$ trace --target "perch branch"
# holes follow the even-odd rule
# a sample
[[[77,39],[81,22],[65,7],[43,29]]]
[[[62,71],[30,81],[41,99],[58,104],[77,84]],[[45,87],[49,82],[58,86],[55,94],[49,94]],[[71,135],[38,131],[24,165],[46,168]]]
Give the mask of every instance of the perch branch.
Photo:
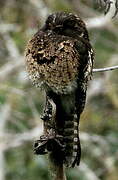
[[[49,155],[50,163],[52,166],[52,173],[54,177],[54,180],[66,180],[65,169],[63,163],[63,161],[58,162],[58,158],[55,158],[53,154],[52,157]],[[56,108],[57,108],[55,103],[54,103],[52,99],[49,99],[49,101],[52,107],[52,121],[54,126],[55,126],[56,118]],[[54,154],[54,152],[51,153]]]
[[[101,72],[113,70],[118,69],[118,64],[117,66],[107,67],[105,68],[93,69],[93,72]]]
[[[66,180],[66,174],[65,176],[64,166],[62,164],[61,166],[57,166],[57,168],[55,165],[56,170],[55,175],[56,175],[54,180]]]

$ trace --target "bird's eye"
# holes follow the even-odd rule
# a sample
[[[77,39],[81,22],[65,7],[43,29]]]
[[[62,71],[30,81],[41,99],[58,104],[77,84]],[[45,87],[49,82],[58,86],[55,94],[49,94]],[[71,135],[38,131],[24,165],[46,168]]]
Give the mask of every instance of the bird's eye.
[[[63,24],[65,25],[63,26],[70,27],[74,27],[76,23],[75,20],[71,19],[73,20],[70,19],[66,19],[68,20],[65,20]]]

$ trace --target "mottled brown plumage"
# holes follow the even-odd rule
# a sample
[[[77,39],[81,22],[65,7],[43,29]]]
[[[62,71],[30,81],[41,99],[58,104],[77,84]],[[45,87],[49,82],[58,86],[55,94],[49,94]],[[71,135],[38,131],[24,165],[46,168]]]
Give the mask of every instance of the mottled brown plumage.
[[[79,164],[81,153],[79,138],[79,121],[80,115],[84,108],[86,96],[87,83],[90,78],[92,74],[93,60],[93,51],[89,41],[88,33],[85,25],[83,21],[76,15],[69,13],[62,12],[60,13],[55,13],[49,16],[46,21],[45,25],[39,30],[29,42],[26,49],[26,64],[30,79],[32,80],[34,85],[44,88],[46,92],[47,98],[46,105],[43,118],[44,122],[44,135],[40,139],[35,145],[35,149],[37,154],[44,154],[51,151],[51,156],[57,161],[65,163],[65,165],[71,167]]]
[[[78,58],[79,60],[79,55],[74,47],[74,43],[72,39],[69,39],[60,35],[61,36],[57,36],[48,32],[47,34],[45,33],[39,32],[38,35],[33,38],[29,43],[29,49],[28,53],[27,58],[28,71],[30,75],[30,77],[34,84],[38,86],[42,85],[47,86],[57,93],[67,93],[67,91],[70,91],[69,86],[71,86],[78,74],[78,70],[77,70],[79,65]]]

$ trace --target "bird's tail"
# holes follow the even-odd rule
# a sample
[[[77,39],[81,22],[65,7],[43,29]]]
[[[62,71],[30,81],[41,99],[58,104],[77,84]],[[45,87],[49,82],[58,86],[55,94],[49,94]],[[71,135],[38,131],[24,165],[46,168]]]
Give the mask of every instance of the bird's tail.
[[[77,114],[73,115],[73,121],[72,118],[68,118],[70,119],[65,121],[64,134],[64,139],[66,147],[65,150],[65,165],[68,167],[74,167],[75,165],[79,165],[81,156],[81,149],[79,137],[79,120],[77,115],[75,115]]]

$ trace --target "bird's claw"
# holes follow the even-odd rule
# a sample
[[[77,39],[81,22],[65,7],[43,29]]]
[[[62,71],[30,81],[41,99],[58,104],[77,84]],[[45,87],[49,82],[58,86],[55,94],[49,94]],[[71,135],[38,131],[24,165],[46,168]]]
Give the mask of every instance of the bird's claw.
[[[40,137],[40,140],[36,140],[34,143],[34,148],[33,146],[34,153],[38,155],[38,154],[42,155],[47,154],[46,147],[47,140],[43,139],[42,141]]]
[[[43,155],[48,153],[49,152],[58,150],[63,151],[64,151],[65,147],[65,145],[63,143],[63,136],[59,135],[51,136],[52,135],[48,136],[42,135],[39,140],[35,141],[34,146],[34,153],[38,155],[38,154]]]

